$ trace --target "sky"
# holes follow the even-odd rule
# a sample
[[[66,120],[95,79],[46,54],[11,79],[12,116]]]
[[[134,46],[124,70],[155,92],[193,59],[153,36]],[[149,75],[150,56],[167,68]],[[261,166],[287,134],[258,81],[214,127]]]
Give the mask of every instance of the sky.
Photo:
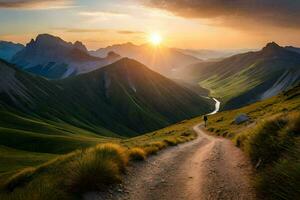
[[[289,45],[300,46],[300,0],[192,0],[0,0],[0,40],[12,41],[25,44],[42,32],[58,36],[67,41],[73,42],[77,40],[81,41],[90,49],[96,49],[110,45],[128,42],[132,42],[136,44],[142,44],[148,42],[149,33],[157,33],[162,36],[164,46],[192,49],[229,49],[252,48],[262,48],[267,42],[274,41],[284,46]]]

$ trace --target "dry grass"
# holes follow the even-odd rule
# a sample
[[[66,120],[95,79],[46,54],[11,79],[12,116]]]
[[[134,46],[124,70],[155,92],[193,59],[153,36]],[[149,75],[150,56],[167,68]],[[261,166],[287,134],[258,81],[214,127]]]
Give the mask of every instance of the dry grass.
[[[149,147],[145,147],[144,149],[147,155],[153,155],[157,154],[157,153],[159,150],[160,149],[155,146],[147,146]]]
[[[180,139],[168,138],[169,139],[165,139],[164,142],[169,146],[175,146],[182,141]]]
[[[249,156],[257,170],[257,174],[255,182],[256,187],[262,199],[297,199],[300,194],[300,155],[300,131],[300,113],[294,111],[293,113],[276,115],[262,122],[250,131],[247,131],[236,137],[235,141]]]
[[[253,130],[247,131],[240,135],[235,138],[236,144],[244,150],[250,157],[253,163],[261,162],[261,164],[268,164],[278,160],[282,153],[294,145],[294,129],[297,129],[300,124],[296,125],[293,119],[297,119],[296,114],[299,118],[300,115],[294,113],[287,116],[285,115],[277,115],[273,116],[268,119],[263,121],[257,125]]]
[[[135,148],[132,148],[128,150],[128,154],[129,160],[134,161],[140,161],[145,160],[147,155],[146,154],[145,150],[141,148],[137,147],[133,147]]]

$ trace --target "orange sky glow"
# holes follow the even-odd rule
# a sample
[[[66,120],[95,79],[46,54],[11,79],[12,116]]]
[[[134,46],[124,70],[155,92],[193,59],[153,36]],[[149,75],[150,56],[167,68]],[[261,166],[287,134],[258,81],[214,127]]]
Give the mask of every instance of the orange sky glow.
[[[0,0],[0,27],[0,40],[5,40],[17,42],[25,44],[32,38],[41,33],[49,33],[60,37],[67,41],[73,41],[80,40],[90,49],[95,49],[118,43],[132,42],[136,44],[141,44],[149,42],[149,33],[158,32],[163,39],[163,45],[172,47],[198,49],[226,49],[249,48],[259,48],[271,41],[275,41],[282,45],[289,45],[300,46],[300,24],[297,26],[273,23],[267,20],[262,20],[262,23],[257,23],[257,19],[247,15],[247,10],[236,15],[233,20],[232,16],[226,17],[222,16],[228,15],[221,6],[217,11],[226,13],[220,16],[213,12],[213,11],[204,16],[196,13],[201,11],[202,5],[197,1],[197,9],[193,10],[189,8],[190,4],[182,5],[181,1],[175,1],[172,3],[165,3],[162,7],[159,0],[140,3],[144,1],[129,0],[119,1],[121,0],[104,1],[86,0],[73,0],[43,1],[35,0],[21,1],[15,0],[20,4],[6,3],[10,1],[4,0]],[[186,7],[191,11],[188,13],[182,9]],[[193,0],[189,1],[193,4]],[[271,15],[273,11],[269,11]]]

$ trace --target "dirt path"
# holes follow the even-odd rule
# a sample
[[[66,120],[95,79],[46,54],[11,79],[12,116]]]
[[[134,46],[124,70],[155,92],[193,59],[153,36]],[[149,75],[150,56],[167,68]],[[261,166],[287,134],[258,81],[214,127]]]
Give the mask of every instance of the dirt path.
[[[221,199],[224,200],[248,200],[255,199],[254,191],[249,182],[249,178],[251,174],[251,169],[250,164],[241,151],[237,148],[228,140],[207,135],[201,127],[198,125],[192,128],[198,133],[199,137],[195,140],[164,151],[150,158],[145,162],[135,164],[129,168],[128,176],[126,176],[123,184],[107,193],[90,193],[85,196],[86,200],[118,199],[139,200],[211,200]]]

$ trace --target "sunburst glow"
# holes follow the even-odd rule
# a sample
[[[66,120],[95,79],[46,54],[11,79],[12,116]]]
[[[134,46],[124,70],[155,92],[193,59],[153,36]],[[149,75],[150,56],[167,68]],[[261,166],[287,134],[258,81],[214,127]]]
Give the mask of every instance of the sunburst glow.
[[[153,33],[149,35],[149,41],[152,45],[157,46],[161,44],[163,39],[161,35],[157,33]]]

